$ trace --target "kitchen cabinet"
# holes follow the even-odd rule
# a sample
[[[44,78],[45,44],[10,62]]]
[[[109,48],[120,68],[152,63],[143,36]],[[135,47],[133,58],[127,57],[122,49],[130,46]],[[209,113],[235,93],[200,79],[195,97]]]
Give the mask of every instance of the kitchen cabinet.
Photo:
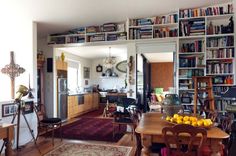
[[[68,98],[68,119],[70,119],[78,116],[93,110],[98,109],[99,105],[99,94],[97,93],[86,93],[82,95],[84,96],[84,102],[83,104],[79,103],[78,99],[79,95],[81,96],[81,94],[74,95],[69,95]]]
[[[62,61],[60,60],[56,60],[56,69],[58,70],[62,70],[67,71],[67,66],[68,68],[67,62]]]

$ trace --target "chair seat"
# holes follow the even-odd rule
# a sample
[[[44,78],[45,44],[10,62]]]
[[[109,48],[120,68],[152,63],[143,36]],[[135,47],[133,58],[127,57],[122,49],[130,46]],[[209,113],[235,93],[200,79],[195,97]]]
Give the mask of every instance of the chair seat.
[[[41,119],[41,123],[60,123],[61,121],[61,119],[59,118],[46,118],[42,120]]]
[[[133,123],[132,119],[128,118],[117,118],[119,119],[115,119],[115,124],[117,122],[118,123],[122,123],[126,124]]]

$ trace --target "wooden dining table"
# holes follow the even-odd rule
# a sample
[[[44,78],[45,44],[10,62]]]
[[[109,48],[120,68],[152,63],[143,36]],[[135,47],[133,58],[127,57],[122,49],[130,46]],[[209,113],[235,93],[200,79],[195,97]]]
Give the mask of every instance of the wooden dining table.
[[[7,156],[11,156],[12,154],[12,144],[11,142],[14,138],[14,124],[10,124],[4,123],[1,125],[0,126],[0,139],[3,139],[5,147],[5,155]]]
[[[142,147],[142,154],[143,156],[147,156],[151,155],[149,150],[152,143],[164,143],[164,139],[162,134],[162,130],[164,127],[168,127],[173,126],[173,124],[168,122],[163,119],[162,118],[163,114],[155,112],[149,112],[143,114],[139,123],[135,131],[141,135]],[[220,155],[219,154],[220,149],[221,151],[221,144],[223,139],[225,139],[229,138],[229,134],[216,127],[212,127],[208,129],[207,130],[207,141],[203,144],[209,146],[212,152],[212,156]],[[186,136],[187,141],[189,136]]]

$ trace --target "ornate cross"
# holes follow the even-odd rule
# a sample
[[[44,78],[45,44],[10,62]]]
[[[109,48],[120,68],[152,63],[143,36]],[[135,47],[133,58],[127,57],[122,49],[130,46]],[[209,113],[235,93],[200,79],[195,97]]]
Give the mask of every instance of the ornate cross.
[[[135,92],[131,89],[126,93],[129,93],[129,97],[130,95],[132,98],[132,94]]]
[[[25,72],[25,69],[21,67],[17,64],[15,64],[14,52],[12,50],[10,53],[10,64],[6,65],[5,66],[5,67],[1,69],[1,72],[5,74],[9,75],[9,76],[11,80],[11,95],[12,99],[14,99],[15,89],[15,78],[19,76],[21,74]]]

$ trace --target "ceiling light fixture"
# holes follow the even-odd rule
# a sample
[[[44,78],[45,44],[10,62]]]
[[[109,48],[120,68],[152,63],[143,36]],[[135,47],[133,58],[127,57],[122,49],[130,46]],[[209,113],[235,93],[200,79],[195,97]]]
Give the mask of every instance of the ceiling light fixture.
[[[109,56],[106,58],[105,58],[103,62],[104,62],[104,64],[105,68],[109,69],[113,67],[116,62],[116,61],[115,57],[112,57],[111,54],[111,47],[109,47]]]

